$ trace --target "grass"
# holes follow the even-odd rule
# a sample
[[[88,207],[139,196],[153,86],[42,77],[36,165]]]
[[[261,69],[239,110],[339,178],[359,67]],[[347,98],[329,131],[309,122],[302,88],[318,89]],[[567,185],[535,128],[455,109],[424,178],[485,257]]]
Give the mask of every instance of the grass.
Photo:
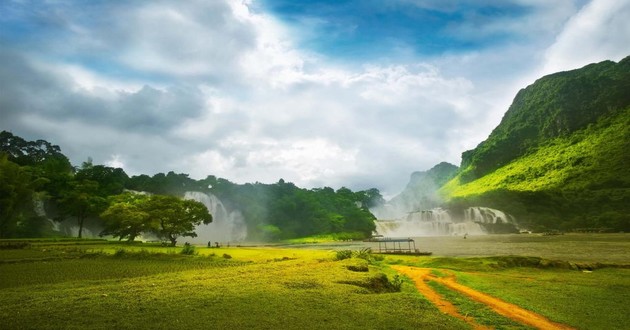
[[[461,283],[544,315],[555,321],[568,324],[581,329],[614,329],[630,322],[630,317],[627,312],[627,307],[630,303],[630,269],[605,268],[587,272],[558,269],[540,269],[520,267],[493,272],[459,273],[458,278]]]
[[[533,328],[523,325],[503,316],[499,315],[490,308],[484,304],[476,302],[457,292],[453,291],[434,281],[429,281],[428,285],[458,308],[458,310],[462,315],[472,317],[478,324],[486,326],[491,326],[495,329],[533,329]]]
[[[552,140],[528,154],[513,160],[508,164],[471,182],[462,183],[461,174],[450,181],[441,188],[441,195],[450,198],[477,195],[499,189],[508,189],[514,191],[537,191],[562,188],[572,190],[581,190],[589,188],[595,183],[602,184],[628,179],[623,163],[627,162],[626,151],[628,146],[627,138],[630,133],[630,108],[626,108],[616,116],[565,137],[559,137]],[[620,188],[619,183],[612,188]]]
[[[437,277],[454,271],[460,283],[546,316],[555,321],[586,329],[607,329],[630,323],[625,307],[630,305],[630,269],[602,268],[589,273],[550,266],[539,258],[513,257],[444,258],[416,256],[388,256],[380,260],[353,257],[336,262],[334,250],[267,247],[195,248],[196,255],[182,255],[180,247],[174,248],[94,242],[80,245],[43,245],[17,250],[0,250],[0,307],[0,324],[6,329],[61,329],[150,328],[154,329],[179,328],[329,329],[333,328],[356,329],[376,328],[399,329],[464,329],[468,326],[462,321],[442,314],[418,292],[409,280],[398,278],[388,265],[401,264],[430,268]],[[472,315],[479,323],[507,329],[520,328],[465,297],[433,283],[435,288],[461,309],[462,313]],[[379,289],[383,275],[392,283],[399,284],[400,292]]]
[[[177,250],[155,248],[143,250],[139,247],[96,245],[85,249],[84,257],[78,249],[64,257],[41,260],[50,253],[41,250],[27,251],[20,260],[14,253],[8,262],[0,262],[0,306],[11,306],[0,310],[0,324],[6,329],[92,329],[131,328],[146,329],[190,328],[321,329],[339,328],[350,329],[380,328],[397,329],[433,328],[438,329],[464,329],[466,324],[442,314],[414,290],[412,285],[402,285],[401,292],[377,293],[356,283],[370,283],[370,279],[382,273],[393,279],[392,272],[383,266],[371,265],[368,272],[349,271],[342,262],[333,260],[334,253],[330,251],[269,248],[198,248],[199,255],[180,255]],[[223,253],[231,255],[231,259],[222,258]],[[125,253],[116,253],[117,249],[124,248]],[[0,253],[0,259],[6,261],[4,253]],[[63,256],[62,250],[53,255]]]

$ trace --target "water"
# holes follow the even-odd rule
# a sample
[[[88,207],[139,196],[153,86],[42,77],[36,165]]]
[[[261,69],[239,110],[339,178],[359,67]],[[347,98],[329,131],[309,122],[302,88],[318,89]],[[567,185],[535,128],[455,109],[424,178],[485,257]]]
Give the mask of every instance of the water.
[[[196,227],[195,231],[197,235],[195,238],[187,237],[180,238],[181,243],[187,242],[198,244],[206,244],[211,241],[213,243],[218,242],[223,245],[230,243],[237,243],[245,240],[247,235],[247,228],[242,215],[239,211],[228,212],[222,202],[216,196],[199,192],[186,192],[184,198],[194,200],[203,203],[208,209],[213,218],[213,222],[207,225],[203,224]]]
[[[486,233],[483,225],[504,224],[511,224],[516,226],[516,221],[514,217],[499,210],[483,207],[472,207],[465,209],[462,215],[455,214],[451,211],[441,208],[408,213],[405,218],[394,220],[380,220],[376,222],[376,230],[378,234],[391,237],[432,236],[438,236],[451,235],[455,236],[474,235],[482,235]]]
[[[453,236],[411,237],[415,242],[415,248],[421,251],[433,252],[431,257],[475,257],[506,256],[510,255],[540,257],[551,260],[558,260],[576,262],[598,262],[605,263],[630,264],[630,233],[605,234],[585,233],[573,233],[563,235],[547,236],[540,234],[490,234],[475,236],[469,236],[465,239],[461,236]],[[264,244],[270,246],[305,249],[319,249],[335,251],[348,249],[355,250],[370,248],[374,251],[378,251],[378,242],[373,242],[351,241],[353,242],[337,242],[301,244]],[[260,246],[260,244],[244,244],[254,246]],[[398,258],[394,254],[388,258]]]

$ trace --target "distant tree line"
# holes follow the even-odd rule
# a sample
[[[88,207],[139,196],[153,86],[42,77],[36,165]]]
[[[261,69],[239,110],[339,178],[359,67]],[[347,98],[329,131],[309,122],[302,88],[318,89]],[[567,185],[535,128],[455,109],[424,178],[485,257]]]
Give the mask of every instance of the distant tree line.
[[[194,226],[212,221],[212,217],[200,202],[181,200],[187,190],[214,194],[221,200],[229,211],[239,210],[244,216],[249,238],[270,240],[326,234],[344,233],[353,237],[368,237],[375,228],[374,217],[369,211],[370,207],[384,200],[377,189],[354,192],[346,188],[335,190],[331,188],[303,189],[281,179],[276,184],[237,184],[211,175],[202,180],[194,180],[186,174],[160,173],[150,176],[145,174],[129,177],[123,169],[94,164],[90,158],[78,167],[73,166],[58,146],[43,140],[28,141],[3,130],[0,134],[0,238],[21,237],[41,237],[58,235],[48,218],[61,223],[72,221],[78,228],[78,237],[82,237],[86,225],[99,228],[101,234],[132,240],[140,235],[149,233],[175,244],[178,236],[194,236]]]

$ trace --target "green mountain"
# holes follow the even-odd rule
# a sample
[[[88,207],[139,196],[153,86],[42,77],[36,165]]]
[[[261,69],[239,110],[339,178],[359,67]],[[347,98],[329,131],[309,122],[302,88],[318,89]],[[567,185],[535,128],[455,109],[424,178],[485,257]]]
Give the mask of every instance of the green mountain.
[[[630,231],[630,56],[617,63],[609,61],[588,65],[580,69],[545,76],[519,92],[500,123],[487,138],[474,149],[463,153],[461,168],[459,174],[441,188],[440,195],[448,201],[449,207],[459,208],[474,205],[482,205],[500,209],[515,215],[521,224],[536,229],[541,229]]]
[[[408,184],[402,192],[390,200],[387,204],[371,209],[377,218],[382,219],[395,219],[406,215],[410,212],[414,212],[431,209],[441,205],[444,202],[437,192],[440,188],[457,174],[458,167],[447,162],[443,162],[426,171],[419,171],[412,173]]]

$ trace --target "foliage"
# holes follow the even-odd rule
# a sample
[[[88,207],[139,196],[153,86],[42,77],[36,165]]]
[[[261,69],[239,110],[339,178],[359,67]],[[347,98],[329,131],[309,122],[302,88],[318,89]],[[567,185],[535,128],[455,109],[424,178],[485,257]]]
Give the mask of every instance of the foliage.
[[[178,237],[183,236],[196,237],[194,230],[197,225],[212,223],[212,217],[205,205],[199,202],[191,200],[183,200],[173,196],[153,195],[148,200],[144,206],[149,215],[151,229],[160,237],[170,240],[172,246],[175,246]]]
[[[352,250],[339,250],[335,252],[335,260],[342,260],[350,258],[354,255],[353,254]]]
[[[458,209],[480,205],[501,209],[515,216],[521,225],[533,230],[544,231],[548,229],[610,232],[630,231],[630,152],[630,96],[627,92],[630,87],[630,56],[617,64],[610,62],[603,62],[572,71],[555,74],[542,78],[519,93],[501,123],[488,138],[475,149],[464,153],[460,173],[441,188],[440,194],[448,200],[448,208]]]
[[[149,223],[149,213],[145,210],[144,205],[148,200],[150,196],[139,194],[126,193],[110,197],[110,206],[99,215],[103,219],[105,227],[100,236],[111,235],[122,239],[126,238],[128,241],[132,241],[143,232],[150,230]]]
[[[292,183],[281,180],[274,184],[264,184],[260,183],[239,185],[226,180],[210,176],[200,182],[209,187],[207,190],[221,199],[228,210],[237,210],[242,213],[248,226],[248,239],[275,240],[331,234],[339,235],[338,239],[356,239],[368,237],[375,228],[373,216],[367,208],[382,199],[377,189],[355,192],[343,187],[336,191],[329,187],[310,189],[299,188]]]
[[[340,283],[353,285],[361,287],[366,289],[372,293],[385,293],[400,292],[403,282],[399,275],[395,275],[391,282],[385,273],[378,273],[361,281],[340,281]]]
[[[519,92],[500,123],[485,141],[479,144],[475,149],[464,152],[462,156],[462,167],[464,171],[460,177],[463,184],[479,178],[505,165],[544,144],[550,139],[565,137],[594,123],[601,117],[613,115],[630,105],[630,56],[617,63],[609,61],[588,65],[580,69],[545,76]]]
[[[27,141],[8,132],[0,132],[0,146],[7,156],[2,165],[14,164],[11,171],[20,171],[23,175],[14,177],[23,179],[19,188],[27,195],[37,195],[47,216],[59,221],[74,218],[79,229],[79,236],[83,236],[83,228],[91,223],[91,230],[98,229],[103,234],[132,240],[141,232],[147,232],[147,208],[140,208],[137,202],[115,200],[125,189],[156,194],[182,197],[188,191],[211,193],[220,198],[229,212],[238,211],[243,214],[248,230],[248,238],[255,240],[267,240],[271,241],[305,236],[338,234],[338,239],[358,239],[370,236],[375,227],[373,222],[375,218],[367,209],[384,202],[377,188],[356,192],[342,187],[336,191],[328,187],[317,189],[303,189],[282,180],[274,184],[235,184],[225,179],[210,176],[202,180],[191,179],[187,174],[170,172],[149,176],[145,174],[129,177],[122,169],[93,164],[90,158],[75,170],[57,146],[43,140]],[[19,212],[10,216],[3,216],[0,223],[12,224],[11,230],[0,228],[0,236],[17,237],[20,233],[38,236],[42,234],[38,228],[49,221],[34,215],[30,197],[21,198]],[[181,229],[179,234],[173,234],[166,222],[154,221],[149,227],[172,242],[180,235],[192,234],[192,228]],[[155,219],[160,217],[159,212],[154,212],[151,217]],[[16,228],[17,223],[22,223],[24,228]],[[7,181],[1,189],[9,189]],[[156,211],[161,206],[154,204]],[[173,220],[173,214],[166,210]],[[15,208],[6,208],[7,212]]]
[[[88,217],[97,216],[107,207],[106,199],[98,194],[99,184],[97,182],[86,179],[78,181],[74,180],[70,181],[66,189],[61,192],[58,200],[59,208],[62,216],[75,216],[79,229],[77,238],[81,238],[85,222]]]
[[[534,151],[472,182],[463,183],[459,175],[442,188],[441,192],[450,198],[450,207],[457,208],[479,205],[484,205],[504,210],[517,217],[520,223],[536,229],[554,228],[563,230],[585,228],[607,231],[630,231],[630,177],[630,169],[626,164],[630,163],[630,156],[627,152],[630,148],[630,107],[614,116],[603,117],[595,124],[568,136],[551,140]]]
[[[195,255],[199,253],[197,252],[195,246],[187,243],[188,244],[185,244],[180,252],[180,254],[187,255]]]
[[[9,160],[6,154],[0,153],[0,238],[4,238],[14,236],[17,232],[19,222],[29,215],[33,208],[32,202],[34,191],[32,187],[32,181],[30,173],[25,169],[14,163]]]

